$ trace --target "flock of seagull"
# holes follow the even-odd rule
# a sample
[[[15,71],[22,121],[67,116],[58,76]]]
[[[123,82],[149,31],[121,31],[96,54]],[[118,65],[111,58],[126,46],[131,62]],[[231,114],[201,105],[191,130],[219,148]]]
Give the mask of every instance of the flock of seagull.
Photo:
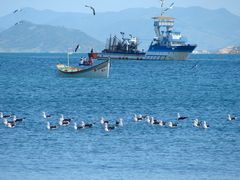
[[[86,123],[83,121],[80,123],[73,122],[73,119],[67,118],[66,119],[62,113],[60,117],[58,120],[58,125],[53,125],[48,121],[53,118],[53,116],[44,112],[42,112],[42,116],[45,120],[47,124],[47,129],[52,130],[52,129],[56,129],[62,126],[69,126],[67,125],[73,124],[73,128],[76,130],[91,128],[96,124],[96,122],[92,123]],[[144,121],[152,125],[165,126],[170,128],[174,128],[178,127],[178,123],[170,121],[171,122],[162,121],[150,116],[138,114],[138,115],[135,114],[132,121],[137,122]],[[9,128],[13,128],[19,123],[23,122],[26,118],[20,118],[13,114],[3,114],[3,112],[0,112],[0,119],[2,119],[4,125]],[[100,120],[100,124],[103,126],[105,131],[111,131],[119,127],[123,127],[123,120],[124,119],[120,118],[114,123],[112,123],[103,117]],[[207,129],[211,126],[205,121],[201,121],[198,119],[194,119],[192,123],[193,127]],[[181,116],[178,112],[177,114],[177,121],[179,122],[187,119],[189,118],[185,116]],[[227,119],[227,120],[232,121],[237,120],[237,116],[228,114]]]

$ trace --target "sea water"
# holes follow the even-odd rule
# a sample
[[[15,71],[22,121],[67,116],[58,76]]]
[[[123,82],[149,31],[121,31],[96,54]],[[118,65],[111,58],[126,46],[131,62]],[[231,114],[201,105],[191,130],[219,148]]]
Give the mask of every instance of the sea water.
[[[10,130],[0,121],[0,180],[44,180],[48,179],[61,180],[89,179],[94,180],[111,179],[115,180],[128,179],[157,179],[211,179],[224,180],[240,178],[240,55],[192,55],[188,61],[112,61],[109,79],[61,78],[57,75],[56,63],[66,63],[66,55],[62,54],[0,54],[0,110],[6,114],[13,113],[20,117],[26,117],[25,121]],[[60,114],[64,114],[66,118],[71,118],[76,122],[96,123],[92,129],[74,130],[73,125],[49,131],[42,116],[42,110],[53,115],[49,122],[57,125]],[[162,127],[144,122],[133,122],[134,114],[146,114],[165,121],[177,122],[176,118],[178,112],[184,116],[189,116],[187,120],[179,122],[177,128]],[[111,132],[105,132],[99,122],[101,117],[107,118],[113,124],[118,118],[124,118],[124,126]],[[196,118],[209,123],[210,129],[193,128],[192,121]],[[227,114],[234,114],[239,116],[238,120],[231,122],[227,120]],[[79,57],[75,56],[69,62],[74,65],[78,64]]]

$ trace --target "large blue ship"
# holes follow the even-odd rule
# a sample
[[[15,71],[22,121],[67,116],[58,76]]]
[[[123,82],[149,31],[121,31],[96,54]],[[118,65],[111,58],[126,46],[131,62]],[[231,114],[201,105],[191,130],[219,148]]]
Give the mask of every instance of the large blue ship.
[[[157,17],[153,17],[154,21],[154,25],[156,37],[153,40],[147,52],[146,51],[145,59],[150,60],[186,60],[189,54],[193,52],[193,51],[196,47],[196,45],[187,44],[182,36],[180,32],[176,32],[173,30],[174,24],[174,18],[165,16],[161,16]]]

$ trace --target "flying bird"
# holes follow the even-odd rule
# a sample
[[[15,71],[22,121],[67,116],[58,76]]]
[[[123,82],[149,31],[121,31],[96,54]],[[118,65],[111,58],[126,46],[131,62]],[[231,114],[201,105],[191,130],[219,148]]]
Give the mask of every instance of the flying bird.
[[[172,9],[173,8],[175,3],[174,2],[170,5],[169,9]]]
[[[174,4],[173,2],[168,8],[164,9],[162,14],[168,11],[168,10],[173,8]]]
[[[75,49],[74,52],[78,52],[77,51],[79,48],[79,44],[78,44]]]
[[[18,13],[16,12],[21,12],[23,10],[21,9],[17,9],[13,11],[13,14]]]
[[[97,15],[96,14],[94,7],[86,5],[85,6],[85,7],[90,8],[92,10],[93,14],[93,15]]]
[[[164,0],[160,0],[161,2],[161,6],[162,8],[164,4]]]
[[[23,22],[25,21],[20,21],[16,23],[15,22],[15,26],[21,24],[25,23]]]
[[[198,67],[199,62],[197,62],[194,66],[193,65],[191,69],[194,69]]]

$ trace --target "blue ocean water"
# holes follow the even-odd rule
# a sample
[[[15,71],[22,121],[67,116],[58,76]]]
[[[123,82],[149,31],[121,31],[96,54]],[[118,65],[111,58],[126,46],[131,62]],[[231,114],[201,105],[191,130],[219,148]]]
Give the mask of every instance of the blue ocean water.
[[[111,179],[115,180],[128,179],[157,179],[210,179],[225,180],[240,179],[240,56],[236,55],[192,55],[189,61],[113,61],[109,79],[72,79],[60,78],[57,74],[55,66],[58,62],[66,62],[66,55],[62,54],[0,54],[0,111],[7,113],[14,113],[21,117],[26,117],[25,121],[12,129],[6,127],[0,122],[0,179],[7,180],[40,180],[51,179],[61,180],[89,179],[94,180]],[[99,122],[94,128],[75,131],[72,125],[49,131],[46,127],[46,122],[41,115],[42,110],[54,115],[49,121],[53,124],[57,124],[61,113],[75,121],[98,122],[102,116],[114,123],[120,117],[124,119],[124,126],[111,132],[105,132]],[[176,121],[176,112],[189,117],[186,121],[179,122],[179,127],[172,129],[167,127],[153,126],[143,122],[135,123],[132,119],[134,114],[147,114],[166,121]],[[210,125],[209,129],[196,128],[192,127],[192,121],[196,118],[207,121]],[[231,122],[227,121],[227,114],[235,114],[239,117],[237,121]],[[78,63],[78,57],[74,57],[71,63]]]

